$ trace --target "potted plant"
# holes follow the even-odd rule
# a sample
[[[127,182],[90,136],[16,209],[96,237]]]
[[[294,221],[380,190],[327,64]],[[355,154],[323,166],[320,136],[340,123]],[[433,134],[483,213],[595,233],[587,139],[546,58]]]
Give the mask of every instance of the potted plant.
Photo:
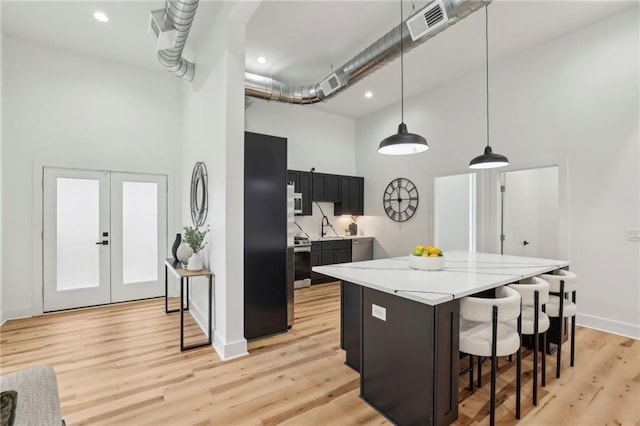
[[[198,227],[191,227],[189,226],[184,228],[184,239],[185,241],[193,251],[193,256],[192,254],[188,261],[187,270],[194,271],[199,271],[203,269],[203,260],[200,252],[207,244],[204,239],[209,230],[209,226],[203,231],[199,230]]]

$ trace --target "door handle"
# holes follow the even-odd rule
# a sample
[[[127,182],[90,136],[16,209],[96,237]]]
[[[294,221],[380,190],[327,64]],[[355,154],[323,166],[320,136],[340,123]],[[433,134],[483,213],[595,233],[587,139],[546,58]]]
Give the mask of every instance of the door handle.
[[[100,242],[96,242],[96,245],[107,245],[109,244],[108,240],[104,240]]]

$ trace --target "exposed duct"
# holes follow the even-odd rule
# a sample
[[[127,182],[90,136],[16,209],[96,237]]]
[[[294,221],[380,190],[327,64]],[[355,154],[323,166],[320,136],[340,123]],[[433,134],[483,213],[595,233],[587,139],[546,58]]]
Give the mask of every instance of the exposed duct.
[[[326,100],[336,95],[350,85],[356,82],[385,65],[400,55],[401,34],[404,35],[403,45],[405,53],[416,47],[465,17],[489,4],[493,0],[435,0],[411,16],[401,24],[394,28],[344,64],[319,83],[307,86],[292,86],[272,78],[256,74],[245,72],[245,95],[275,101],[296,104],[311,104]],[[401,32],[401,25],[407,25],[406,29]]]
[[[162,65],[177,76],[191,82],[194,77],[195,69],[195,65],[182,57],[183,50],[187,40],[198,5],[199,0],[166,0],[165,5],[163,19],[166,24],[176,30],[175,38],[171,47],[157,52],[158,59]],[[153,28],[153,21],[152,28],[158,37],[157,28]]]

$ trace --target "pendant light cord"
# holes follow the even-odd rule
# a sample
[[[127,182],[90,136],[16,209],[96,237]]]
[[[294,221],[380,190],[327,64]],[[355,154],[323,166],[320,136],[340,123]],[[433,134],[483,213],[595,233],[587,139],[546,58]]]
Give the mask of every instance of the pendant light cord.
[[[403,25],[404,27],[403,20],[403,0],[400,0],[400,14],[401,48],[401,123],[404,123],[404,110],[403,99],[404,94],[403,71]]]
[[[486,106],[487,124],[486,128],[487,136],[487,146],[489,146],[489,140],[490,142],[489,135],[489,75],[488,52],[488,4],[485,7],[485,53],[486,75]]]

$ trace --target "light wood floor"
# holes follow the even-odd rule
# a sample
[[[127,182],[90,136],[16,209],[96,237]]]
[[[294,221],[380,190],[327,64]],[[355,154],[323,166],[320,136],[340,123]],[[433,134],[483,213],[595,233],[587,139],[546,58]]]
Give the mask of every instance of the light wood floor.
[[[34,365],[52,364],[58,375],[63,415],[68,425],[106,424],[113,425],[320,425],[389,424],[359,398],[359,376],[343,364],[344,354],[339,348],[339,288],[336,283],[296,291],[295,326],[289,333],[249,343],[250,356],[223,363],[211,347],[181,353],[179,349],[179,314],[164,315],[162,299],[55,314],[8,322],[0,328],[1,370],[3,374]],[[550,356],[547,387],[541,391],[538,408],[531,405],[531,357],[524,358],[522,425],[640,425],[640,341],[577,327],[577,364],[573,369],[565,364],[561,380],[556,380],[553,371],[555,358]],[[488,375],[483,387],[471,395],[464,389],[465,379],[461,377],[459,425],[488,424]],[[515,424],[514,413],[515,365],[500,361],[497,422],[504,425]],[[197,327],[192,324],[188,333],[193,339],[198,337]]]

